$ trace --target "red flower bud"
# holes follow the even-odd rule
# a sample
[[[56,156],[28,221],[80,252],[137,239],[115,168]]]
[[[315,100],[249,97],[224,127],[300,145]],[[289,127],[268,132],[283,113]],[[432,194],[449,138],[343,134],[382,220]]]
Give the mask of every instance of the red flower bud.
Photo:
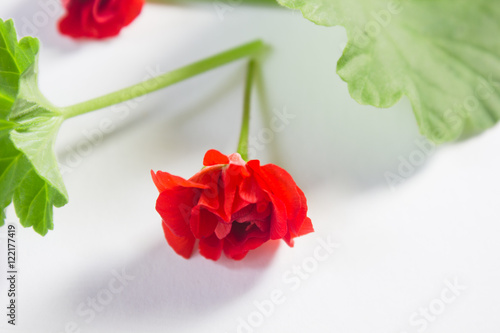
[[[63,4],[67,11],[66,15],[59,21],[59,29],[62,34],[68,35],[74,38],[79,38],[83,37],[100,39],[118,35],[121,29],[131,23],[140,13],[144,4],[144,0],[63,0]]]
[[[191,256],[196,239],[199,239],[199,253],[209,259],[218,260],[223,251],[227,257],[237,260],[244,258],[249,251],[258,247],[269,240],[284,239],[289,246],[293,246],[293,238],[315,231],[307,215],[307,203],[304,194],[285,170],[273,164],[261,165],[258,160],[244,161],[238,153],[227,156],[215,150],[209,150],[204,157],[204,168],[188,180],[163,172],[152,173],[153,180],[160,193],[155,207],[163,220],[163,228],[167,242],[178,254],[186,258]]]

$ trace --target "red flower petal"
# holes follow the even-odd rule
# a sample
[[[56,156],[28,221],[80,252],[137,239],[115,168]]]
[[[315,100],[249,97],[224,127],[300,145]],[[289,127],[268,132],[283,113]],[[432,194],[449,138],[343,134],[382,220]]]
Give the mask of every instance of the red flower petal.
[[[224,195],[224,200],[223,198],[224,206],[224,213],[223,218],[225,222],[231,222],[231,216],[236,197],[236,193],[243,179],[249,176],[249,174],[245,167],[239,165],[231,164],[226,167],[222,173],[222,184]],[[238,202],[236,203],[239,205],[242,203]]]
[[[244,258],[250,250],[252,250],[260,246],[264,243],[270,239],[263,233],[259,232],[254,228],[253,228],[252,232],[248,233],[242,240],[238,241],[234,234],[231,233],[228,235],[233,237],[226,237],[224,241],[224,252],[226,256],[234,260],[240,260]],[[238,224],[233,225],[238,227]]]
[[[205,166],[209,166],[223,164],[229,164],[229,158],[225,155],[216,150],[212,149],[207,151],[204,157],[203,161],[203,165]]]
[[[236,193],[235,192],[235,197],[233,202],[233,206],[231,210],[232,212],[236,212],[251,204],[249,202],[241,198],[240,194],[238,189]],[[232,216],[231,219],[232,221]]]
[[[302,236],[312,232],[314,232],[314,230],[311,219],[309,218],[305,218],[304,222],[301,227],[296,236]]]
[[[293,238],[305,235],[309,233],[314,232],[314,229],[310,218],[305,218],[298,232],[296,233],[289,231],[285,237],[283,238],[287,244],[291,247],[295,246],[294,245],[294,241]]]
[[[307,214],[307,202],[304,194],[296,184],[292,177],[284,169],[272,164],[268,164],[260,167],[258,162],[249,161],[249,168],[253,171],[260,186],[271,196],[277,197],[285,204],[287,215],[287,224],[291,232],[292,238],[297,236]]]
[[[201,255],[208,259],[211,259],[215,261],[219,259],[222,253],[223,241],[219,239],[214,235],[211,236],[206,238],[204,238],[200,239],[199,244],[199,251]]]
[[[121,10],[121,12],[123,16],[123,22],[124,26],[126,26],[133,22],[137,16],[141,13],[145,0],[128,0],[129,2],[128,4],[124,6],[123,4],[124,0],[118,0],[118,2],[122,5]]]
[[[67,11],[66,15],[59,21],[59,29],[61,33],[76,38],[86,37],[95,38],[104,38],[117,35],[123,27],[131,23],[140,13],[144,4],[144,0],[64,0],[63,4]]]
[[[232,225],[233,224],[229,223],[219,222],[216,227],[214,232],[217,237],[217,238],[222,239],[226,237],[229,233],[231,231]]]
[[[296,189],[299,196],[300,202],[300,206],[297,212],[297,216],[291,221],[289,221],[289,226],[292,232],[296,234],[297,236],[301,236],[300,231],[302,228],[304,223],[306,223],[307,209],[307,201],[305,196],[303,192],[300,188],[297,187]],[[310,219],[309,218],[309,223],[311,223]],[[311,226],[312,228],[312,223]]]
[[[222,172],[222,168],[218,166],[214,166],[206,168],[191,178],[192,181],[203,184],[205,185],[205,189],[201,192],[201,195],[197,204],[206,208],[215,214],[223,218],[224,213],[221,203],[223,199],[223,194],[219,182]]]
[[[292,236],[291,235],[289,231],[283,238],[283,239],[287,244],[290,247],[294,247],[294,241]]]
[[[254,177],[249,177],[244,179],[240,185],[239,190],[239,196],[244,200],[250,203],[255,203],[259,202],[263,200],[267,197],[264,191],[262,190],[257,181]]]
[[[267,202],[266,202],[263,210],[259,211],[258,207],[261,205],[255,204],[251,204],[238,211],[233,213],[231,219],[232,221],[241,222],[239,223],[248,222],[252,222],[258,220],[264,220],[269,217],[272,211],[271,205]]]
[[[298,192],[296,183],[287,171],[273,164],[267,164],[256,170],[257,172],[259,183],[265,191],[269,191],[279,198],[286,205],[288,219],[295,220],[302,206],[301,199]]]
[[[94,1],[92,12],[94,20],[98,23],[102,24],[108,22],[113,19],[116,15],[116,11],[120,9],[116,7],[118,7],[121,0],[108,0],[106,1]]]
[[[271,200],[273,206],[273,210],[271,214],[270,227],[270,239],[279,239],[283,238],[286,234],[288,230],[286,211],[286,207],[281,200],[273,196],[272,195]]]
[[[175,187],[187,187],[204,189],[208,188],[206,185],[183,179],[183,178],[165,172],[159,171],[155,174],[152,170],[151,175],[156,186],[160,193],[166,190],[171,189]]]
[[[195,241],[195,238],[191,235],[184,237],[180,237],[174,234],[169,228],[165,222],[163,222],[162,225],[164,231],[165,237],[168,243],[174,250],[178,254],[187,259],[191,257]]]
[[[206,209],[200,206],[195,206],[192,211],[190,221],[190,227],[193,234],[198,239],[210,236],[214,231],[220,219],[212,213]]]
[[[198,195],[193,189],[180,187],[175,189],[163,191],[158,197],[156,205],[156,209],[166,224],[168,225],[172,232],[179,236],[183,237],[192,234],[189,224],[191,216],[192,204]]]
[[[307,201],[304,194],[289,174],[284,169],[272,164],[261,166],[257,159],[245,163],[239,154],[224,155],[212,149],[205,154],[204,164],[207,166],[188,180],[165,173],[153,174],[153,179],[160,192],[156,208],[164,220],[165,225],[170,233],[169,238],[179,238],[176,251],[182,247],[178,244],[193,239],[199,239],[199,251],[205,257],[217,261],[222,251],[230,258],[237,260],[244,258],[249,251],[258,247],[270,239],[283,239],[288,245],[293,246],[294,238],[314,231],[311,221],[307,216]]]

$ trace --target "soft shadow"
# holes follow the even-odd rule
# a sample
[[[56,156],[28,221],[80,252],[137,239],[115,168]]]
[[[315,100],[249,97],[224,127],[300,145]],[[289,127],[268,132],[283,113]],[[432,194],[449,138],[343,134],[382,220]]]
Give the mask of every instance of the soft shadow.
[[[113,301],[104,308],[89,325],[99,327],[104,323],[118,321],[122,323],[133,320],[134,324],[154,318],[171,325],[175,322],[181,322],[187,318],[207,315],[249,291],[254,286],[271,263],[280,243],[271,241],[260,248],[250,252],[248,256],[240,261],[233,261],[222,257],[217,263],[197,255],[188,260],[176,255],[164,240],[152,247],[126,266],[125,272],[134,278],[121,292],[115,295]],[[102,290],[106,288],[113,275],[108,272],[100,272],[101,276],[81,276],[81,293],[73,296],[75,300],[75,306],[89,297],[96,297]]]
[[[260,111],[262,118],[264,127],[268,128],[272,128],[271,122],[273,117],[272,110],[268,93],[269,90],[267,88],[262,67],[262,64],[269,55],[272,49],[267,48],[266,52],[258,62],[258,66],[256,66],[255,73],[255,88],[257,96],[258,104],[258,108],[253,108],[258,110],[253,111]],[[279,138],[268,143],[268,148],[273,158],[273,162],[274,162],[278,165],[283,165],[284,161],[282,150],[280,149],[279,142]]]

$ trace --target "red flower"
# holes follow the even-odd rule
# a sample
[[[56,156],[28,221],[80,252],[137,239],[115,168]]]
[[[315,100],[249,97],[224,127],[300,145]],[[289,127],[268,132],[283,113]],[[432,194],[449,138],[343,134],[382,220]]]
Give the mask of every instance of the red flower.
[[[63,4],[68,13],[59,21],[59,29],[61,33],[76,38],[86,37],[99,39],[118,35],[121,29],[130,24],[140,13],[145,0],[63,0]]]
[[[244,161],[238,153],[227,156],[215,150],[209,150],[205,155],[203,163],[206,167],[188,180],[165,172],[152,173],[153,180],[160,193],[155,207],[163,220],[163,228],[167,242],[178,254],[186,258],[191,256],[196,239],[199,239],[199,251],[204,257],[218,261],[223,251],[227,257],[237,260],[244,258],[249,251],[258,247],[269,240],[284,239],[289,246],[293,246],[293,238],[309,233],[314,231],[310,220],[307,216],[307,204],[304,194],[285,170],[273,164],[261,165],[258,160]]]

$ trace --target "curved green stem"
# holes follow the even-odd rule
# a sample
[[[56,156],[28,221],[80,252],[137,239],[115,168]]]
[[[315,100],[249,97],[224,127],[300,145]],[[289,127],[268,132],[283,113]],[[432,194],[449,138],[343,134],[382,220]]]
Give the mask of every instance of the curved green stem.
[[[67,107],[61,108],[64,118],[68,119],[83,114],[110,106],[139,97],[174,84],[210,70],[248,56],[253,56],[263,49],[264,44],[261,40],[256,40],[205,59],[145,81],[141,83],[120,90],[91,100]]]
[[[241,126],[240,135],[237,152],[241,155],[242,159],[246,161],[248,160],[248,147],[249,131],[250,115],[251,97],[254,74],[255,60],[253,59],[249,61],[247,72],[243,109],[242,124]]]

